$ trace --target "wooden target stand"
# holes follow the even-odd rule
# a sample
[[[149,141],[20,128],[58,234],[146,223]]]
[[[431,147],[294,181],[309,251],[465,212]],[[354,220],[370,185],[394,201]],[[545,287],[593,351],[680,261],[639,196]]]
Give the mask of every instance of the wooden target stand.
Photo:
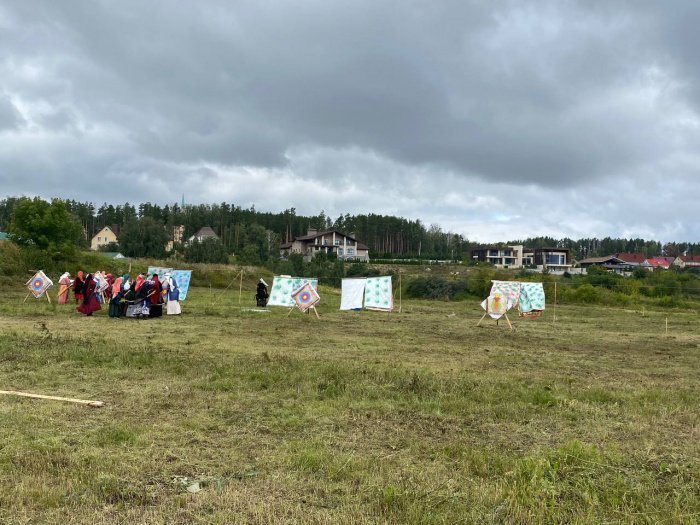
[[[488,308],[488,300],[487,303],[487,307],[484,314],[483,315],[477,324],[477,328],[481,323],[485,317],[491,313]],[[500,316],[505,318],[507,322],[510,329],[510,330],[514,330],[514,329],[509,319],[506,311]],[[497,327],[498,326],[500,318],[500,317],[495,319],[496,323]]]
[[[304,311],[300,310],[297,306],[291,307],[286,317],[289,317],[295,310],[299,310],[302,314],[309,314],[309,313],[312,309],[317,319],[320,319],[320,316],[314,305],[313,305],[309,307]]]
[[[52,302],[48,293],[48,289],[41,295],[44,295],[47,299],[50,304],[52,303]],[[30,291],[26,296],[23,301],[23,304],[26,303],[27,299],[32,295],[33,295]],[[42,296],[40,296],[36,298],[38,299]]]

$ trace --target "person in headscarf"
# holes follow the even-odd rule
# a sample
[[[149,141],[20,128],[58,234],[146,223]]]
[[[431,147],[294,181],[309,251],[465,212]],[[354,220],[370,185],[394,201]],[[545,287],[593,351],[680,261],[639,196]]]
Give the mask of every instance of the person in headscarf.
[[[60,276],[58,283],[59,284],[58,291],[57,302],[62,305],[67,303],[69,298],[69,294],[71,283],[70,275],[69,272],[66,272]]]
[[[179,304],[179,288],[175,279],[171,275],[169,272],[164,275],[163,289],[167,291],[166,295],[167,301],[166,313],[169,315],[177,315],[181,314],[181,308]]]
[[[162,285],[156,273],[151,278],[151,286],[147,296],[150,303],[149,317],[158,317],[162,316]]]
[[[116,318],[121,317],[121,300],[123,296],[123,287],[124,277],[120,276],[113,282],[110,291],[111,297],[110,297],[108,313],[109,317]]]
[[[91,273],[85,279],[83,290],[83,303],[76,309],[80,312],[87,316],[92,316],[93,312],[100,310],[101,308],[100,304],[97,298],[96,288],[96,284]]]
[[[78,271],[75,279],[73,285],[74,294],[76,303],[81,304],[83,301],[83,296],[84,284],[83,273],[82,271]]]
[[[137,277],[134,286],[134,290],[137,294],[143,285],[145,281],[144,275],[140,273]]]
[[[256,303],[258,307],[266,307],[268,299],[269,296],[267,283],[261,278],[257,284],[256,299]]]

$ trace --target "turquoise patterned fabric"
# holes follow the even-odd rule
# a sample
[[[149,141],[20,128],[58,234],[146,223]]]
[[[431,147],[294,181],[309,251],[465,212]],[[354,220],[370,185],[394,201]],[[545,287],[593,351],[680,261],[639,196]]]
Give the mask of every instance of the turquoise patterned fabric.
[[[388,310],[393,310],[393,304],[392,281],[391,276],[386,276],[382,277],[373,277],[367,278],[365,287],[364,304],[365,308],[369,309]]]
[[[179,289],[179,302],[184,301],[187,297],[188,290],[190,285],[192,270],[171,270],[171,276],[176,282]]]
[[[529,283],[523,282],[521,285],[519,308],[521,312],[528,312],[534,310],[545,310],[545,295],[542,283]]]
[[[172,273],[173,269],[174,268],[172,268],[149,266],[147,271],[147,275],[151,275],[156,274],[158,275],[160,281],[163,281],[165,273]]]
[[[292,297],[292,293],[308,282],[313,288],[317,290],[318,284],[318,278],[312,278],[291,277],[283,276],[275,276],[269,298],[268,305],[273,306],[295,307],[296,303]]]

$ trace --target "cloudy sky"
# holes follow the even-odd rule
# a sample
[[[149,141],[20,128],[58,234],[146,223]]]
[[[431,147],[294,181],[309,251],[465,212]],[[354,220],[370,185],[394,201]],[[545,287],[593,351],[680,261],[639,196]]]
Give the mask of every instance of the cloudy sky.
[[[255,0],[178,2],[149,0],[77,1],[0,0],[0,197],[23,194],[106,202],[176,202],[228,202],[273,212],[294,206],[300,214],[382,213],[422,220],[481,242],[538,235],[640,237],[669,241],[700,241],[700,31],[700,3],[695,0],[418,1],[408,0]]]

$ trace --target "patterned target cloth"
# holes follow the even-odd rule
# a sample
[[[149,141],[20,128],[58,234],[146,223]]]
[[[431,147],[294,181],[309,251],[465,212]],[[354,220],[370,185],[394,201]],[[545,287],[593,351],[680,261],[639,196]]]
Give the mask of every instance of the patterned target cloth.
[[[492,295],[497,292],[505,296],[511,306],[518,304],[521,292],[521,283],[517,281],[504,281],[492,280],[492,287],[490,293]]]
[[[530,312],[536,310],[545,310],[545,295],[543,285],[542,283],[530,283],[522,282],[521,284],[520,309],[521,312]]]
[[[383,277],[375,277],[367,278],[365,286],[364,304],[366,309],[386,311],[390,311],[393,309],[392,276],[385,276]]]
[[[268,306],[282,306],[292,308],[297,305],[292,297],[292,293],[300,288],[304,284],[309,283],[316,290],[318,281],[316,278],[306,278],[286,276],[275,276],[273,280]]]
[[[32,295],[36,298],[40,298],[53,283],[44,273],[44,272],[40,270],[28,281],[27,281],[26,285]]]
[[[292,292],[291,296],[297,308],[303,312],[305,312],[320,301],[320,296],[308,281],[296,290]]]

